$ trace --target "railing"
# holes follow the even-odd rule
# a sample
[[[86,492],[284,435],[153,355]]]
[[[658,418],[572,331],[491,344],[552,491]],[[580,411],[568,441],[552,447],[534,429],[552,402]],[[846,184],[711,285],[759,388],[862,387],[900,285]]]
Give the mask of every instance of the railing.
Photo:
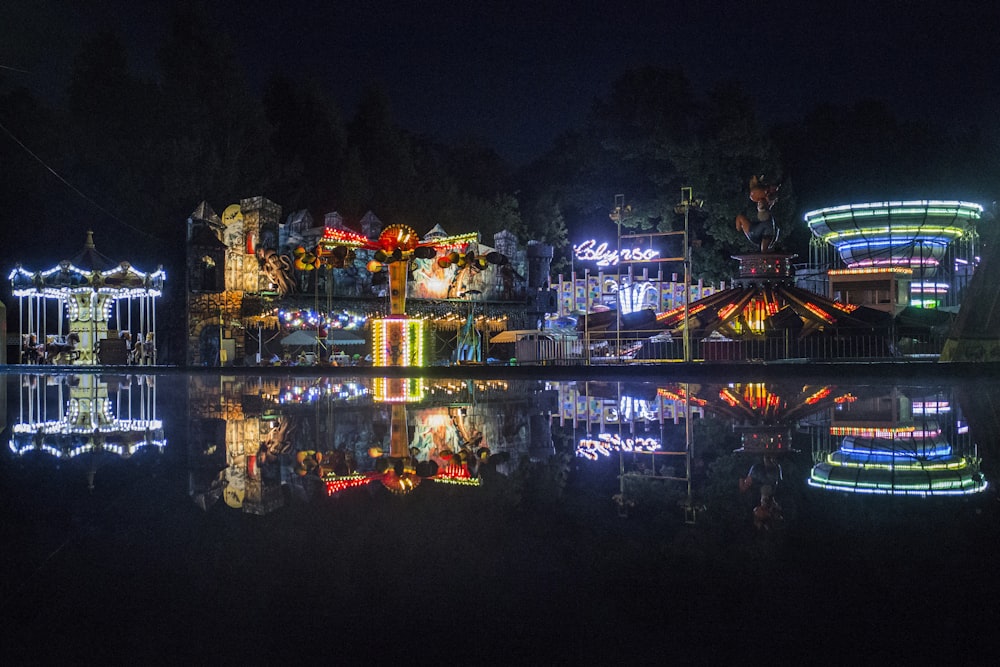
[[[748,340],[707,339],[691,341],[691,360],[701,362],[750,362],[790,360],[841,361],[937,358],[944,344],[944,335],[923,335],[918,338],[896,338],[886,335],[884,331],[852,329],[826,332],[800,339],[790,332]],[[629,331],[616,335],[612,332],[582,334],[578,340],[556,338],[518,342],[518,353],[512,357],[518,365],[579,365],[672,363],[684,360],[683,340],[679,337],[670,338],[661,331]]]

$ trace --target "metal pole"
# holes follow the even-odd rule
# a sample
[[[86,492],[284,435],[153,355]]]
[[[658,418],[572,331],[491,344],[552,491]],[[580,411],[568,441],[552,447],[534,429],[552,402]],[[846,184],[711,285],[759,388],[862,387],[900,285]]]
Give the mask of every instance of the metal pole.
[[[591,348],[589,334],[589,314],[591,311],[591,298],[589,292],[589,268],[585,268],[584,277],[585,282],[584,317],[585,330],[584,333],[584,343],[586,347],[586,362],[588,366],[591,364]],[[574,280],[574,302],[575,300],[575,278]]]
[[[684,200],[684,233],[683,237],[684,247],[684,323],[683,350],[684,362],[691,362],[689,309],[690,301],[690,272],[691,266],[689,236],[689,217],[690,201]]]
[[[615,351],[616,363],[621,363],[621,294],[622,288],[621,265],[621,232],[622,216],[624,213],[624,195],[616,195],[617,232],[616,281],[617,290],[616,297],[616,347]]]
[[[687,491],[687,504],[689,511],[692,506],[692,481],[691,477],[693,450],[693,445],[690,402],[691,398],[690,393],[690,383],[685,383],[685,415],[686,469]]]

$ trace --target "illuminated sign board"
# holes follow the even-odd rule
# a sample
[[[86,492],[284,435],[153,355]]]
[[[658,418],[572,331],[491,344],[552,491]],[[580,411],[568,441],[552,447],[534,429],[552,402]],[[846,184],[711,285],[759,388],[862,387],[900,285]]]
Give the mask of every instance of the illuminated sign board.
[[[575,260],[581,261],[594,261],[598,267],[618,266],[619,261],[630,261],[634,262],[645,261],[650,261],[660,256],[660,251],[651,249],[629,248],[622,248],[619,252],[618,248],[612,248],[605,242],[598,244],[596,240],[591,239],[573,246]]]

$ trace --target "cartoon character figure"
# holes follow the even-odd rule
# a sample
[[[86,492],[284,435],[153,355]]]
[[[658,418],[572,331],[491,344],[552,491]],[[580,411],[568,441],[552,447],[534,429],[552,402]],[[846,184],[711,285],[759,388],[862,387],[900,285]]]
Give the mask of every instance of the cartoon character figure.
[[[763,176],[753,175],[750,180],[749,186],[750,192],[750,199],[757,204],[757,219],[756,223],[751,222],[747,216],[740,214],[736,216],[736,228],[744,233],[751,242],[759,245],[761,252],[767,252],[773,249],[779,237],[780,230],[773,217],[771,210],[777,201],[777,193],[780,188],[780,184],[767,184]]]

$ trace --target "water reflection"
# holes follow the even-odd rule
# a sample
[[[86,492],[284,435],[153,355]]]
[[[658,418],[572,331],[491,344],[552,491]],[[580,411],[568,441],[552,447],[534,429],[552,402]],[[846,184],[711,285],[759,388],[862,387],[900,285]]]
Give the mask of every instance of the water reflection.
[[[971,385],[822,383],[814,380],[706,382],[396,381],[356,377],[299,378],[167,373],[148,377],[6,375],[6,450],[0,458],[0,524],[4,535],[3,621],[23,663],[47,661],[50,646],[70,654],[173,655],[182,647],[220,647],[220,657],[247,653],[247,635],[232,628],[258,628],[250,649],[269,663],[288,655],[289,637],[328,637],[332,627],[362,652],[385,643],[383,618],[477,619],[462,653],[482,655],[485,634],[518,644],[527,661],[560,662],[596,655],[587,637],[620,663],[622,649],[637,646],[648,659],[650,640],[671,628],[669,648],[725,665],[739,661],[761,634],[747,619],[759,607],[778,623],[774,655],[789,656],[785,640],[797,636],[806,656],[817,627],[833,627],[845,617],[872,631],[849,643],[870,659],[870,647],[912,645],[911,623],[898,630],[885,618],[939,618],[963,645],[975,646],[999,619],[974,596],[955,608],[954,600],[990,581],[1000,515],[995,493],[1000,432],[1000,382]],[[108,618],[140,618],[148,633],[108,633]],[[74,619],[53,643],[52,618]],[[816,596],[818,572],[834,594]],[[399,644],[408,655],[422,645],[416,639]],[[964,495],[929,495],[944,485]],[[97,479],[91,492],[85,478],[94,469]],[[705,651],[729,646],[719,659]]]
[[[767,512],[779,517],[793,494],[916,496],[978,495],[989,488],[980,444],[992,445],[1000,431],[989,387],[830,384],[795,381],[705,383],[573,382],[337,377],[316,378],[192,375],[174,379],[183,391],[169,393],[168,408],[158,405],[157,383],[168,379],[152,375],[116,376],[82,373],[69,375],[12,374],[6,383],[11,452],[17,459],[36,453],[78,466],[93,490],[98,469],[110,460],[127,459],[145,448],[159,455],[166,447],[162,412],[184,436],[188,496],[205,511],[218,503],[251,514],[267,514],[294,501],[313,502],[365,487],[405,496],[429,485],[480,488],[493,475],[508,476],[524,463],[548,463],[574,454],[582,477],[589,467],[613,466],[615,487],[607,492],[621,514],[650,498],[653,483],[684,508],[687,520],[731,495],[746,497],[746,522]],[[559,463],[547,483],[564,485],[571,466]]]
[[[191,376],[188,383],[190,412],[189,435],[191,468],[189,490],[195,502],[206,510],[221,498],[230,507],[257,514],[269,513],[294,498],[306,502],[375,483],[395,494],[409,494],[425,483],[478,487],[484,474],[505,474],[522,459],[543,458],[554,452],[545,397],[548,393],[540,383],[511,383],[503,381],[428,381],[421,379],[365,379],[220,377]]]
[[[744,516],[762,531],[772,530],[784,522],[783,501],[799,505],[803,491],[894,496],[938,496],[980,494],[988,488],[977,443],[990,436],[982,432],[976,441],[952,387],[856,386],[787,381],[661,384],[585,382],[552,384],[559,396],[554,423],[572,430],[576,457],[596,464],[605,458],[618,460],[619,493],[613,496],[623,516],[652,490],[651,483],[663,480],[665,488],[654,493],[660,497],[671,494],[686,508],[687,518],[693,522],[699,509],[730,502],[726,497],[735,492],[746,498]],[[996,417],[986,416],[979,421],[994,424]]]
[[[911,387],[893,387],[880,393],[864,397],[855,396],[838,404],[832,412],[828,428],[817,434],[813,449],[815,463],[808,481],[810,486],[825,490],[870,494],[931,496],[936,495],[962,495],[980,493],[988,487],[980,468],[980,458],[966,421],[952,399],[950,391]]]
[[[151,375],[113,376],[87,374],[53,375],[24,374],[17,383],[16,415],[9,444],[11,452],[19,458],[37,452],[51,456],[56,461],[70,460],[79,465],[86,475],[89,488],[93,491],[97,469],[111,458],[127,459],[145,449],[161,453],[165,446],[162,420],[157,416],[156,377]]]

